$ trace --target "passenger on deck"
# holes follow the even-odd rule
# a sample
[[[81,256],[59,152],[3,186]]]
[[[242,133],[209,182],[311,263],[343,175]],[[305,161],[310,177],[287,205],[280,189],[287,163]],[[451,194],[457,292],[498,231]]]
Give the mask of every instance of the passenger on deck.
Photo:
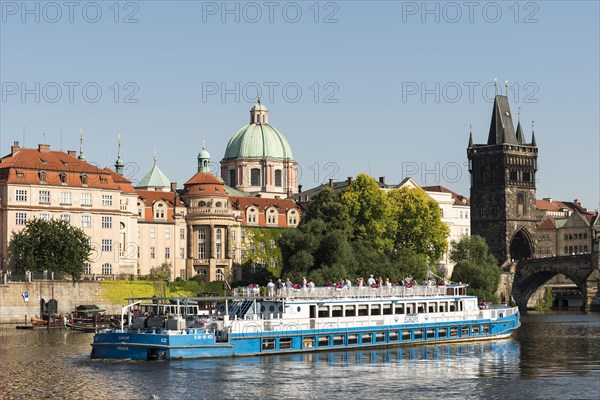
[[[374,279],[372,274],[371,274],[369,279],[367,281],[367,286],[371,287],[376,283],[375,279]]]
[[[272,279],[269,279],[269,281],[267,285],[267,293],[269,297],[273,297],[274,295],[275,289],[275,285],[272,281]]]

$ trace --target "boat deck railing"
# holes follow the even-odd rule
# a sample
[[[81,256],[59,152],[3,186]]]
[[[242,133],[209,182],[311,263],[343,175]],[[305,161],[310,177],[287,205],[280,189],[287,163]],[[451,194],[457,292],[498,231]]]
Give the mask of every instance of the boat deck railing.
[[[329,287],[312,287],[272,289],[267,288],[266,294],[260,294],[260,291],[255,288],[240,288],[234,289],[234,297],[245,298],[256,298],[258,297],[275,300],[280,299],[305,299],[358,298],[421,297],[444,296],[447,292],[447,286],[415,286],[409,287],[405,286],[379,287],[347,287],[343,288]]]

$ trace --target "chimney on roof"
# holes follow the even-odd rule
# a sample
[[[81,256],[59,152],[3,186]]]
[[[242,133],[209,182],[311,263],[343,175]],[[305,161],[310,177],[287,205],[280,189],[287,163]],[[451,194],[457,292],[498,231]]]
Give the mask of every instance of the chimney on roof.
[[[298,185],[298,192],[301,193],[302,193],[302,185],[300,185],[302,184]]]
[[[177,190],[177,182],[171,182],[170,185],[171,191],[174,192]]]
[[[579,206],[581,206],[581,204],[580,200],[576,199],[575,198],[573,202]]]
[[[43,144],[39,144],[38,147],[38,151],[41,153],[49,153],[50,151],[50,145]]]
[[[11,155],[15,155],[20,149],[19,141],[14,141],[13,147],[12,145],[11,148]]]
[[[542,199],[545,201],[551,202],[554,200],[550,197],[547,197]]]
[[[77,156],[77,152],[73,150],[68,150],[68,152],[67,152],[69,156],[77,157],[75,156]]]
[[[331,177],[328,182],[328,186],[332,188],[333,188],[333,180]]]
[[[383,184],[385,184],[385,177],[379,177],[379,182]]]
[[[348,177],[347,179],[347,183],[350,184],[352,183],[352,179],[354,179],[352,177]]]

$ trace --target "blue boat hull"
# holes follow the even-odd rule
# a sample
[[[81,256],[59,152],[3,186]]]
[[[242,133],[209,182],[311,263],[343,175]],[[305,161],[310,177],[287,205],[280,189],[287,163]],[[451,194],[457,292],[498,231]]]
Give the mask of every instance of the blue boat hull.
[[[95,336],[91,354],[92,358],[146,360],[208,358],[321,351],[328,350],[426,344],[489,340],[505,338],[520,326],[519,313],[494,320],[480,320],[453,322],[414,324],[402,324],[338,329],[334,327],[326,329],[271,331],[240,333],[233,333],[224,341],[212,334],[206,334],[201,331],[193,329],[175,333],[159,329],[152,333],[119,332],[111,331],[98,332]]]

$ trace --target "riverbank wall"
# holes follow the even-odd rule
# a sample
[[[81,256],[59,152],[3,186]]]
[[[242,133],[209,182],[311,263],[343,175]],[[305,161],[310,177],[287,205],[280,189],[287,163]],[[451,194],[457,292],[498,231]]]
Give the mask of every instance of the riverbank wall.
[[[108,303],[102,295],[102,289],[99,282],[91,281],[84,281],[75,283],[64,281],[45,281],[41,280],[29,282],[9,282],[5,284],[0,284],[0,324],[13,323],[23,324],[25,321],[29,322],[32,317],[40,317],[40,303],[42,299],[46,302],[54,298],[57,302],[58,314],[66,315],[74,311],[78,305],[87,304],[93,304],[105,309],[107,313],[114,314],[120,313],[121,306]]]

